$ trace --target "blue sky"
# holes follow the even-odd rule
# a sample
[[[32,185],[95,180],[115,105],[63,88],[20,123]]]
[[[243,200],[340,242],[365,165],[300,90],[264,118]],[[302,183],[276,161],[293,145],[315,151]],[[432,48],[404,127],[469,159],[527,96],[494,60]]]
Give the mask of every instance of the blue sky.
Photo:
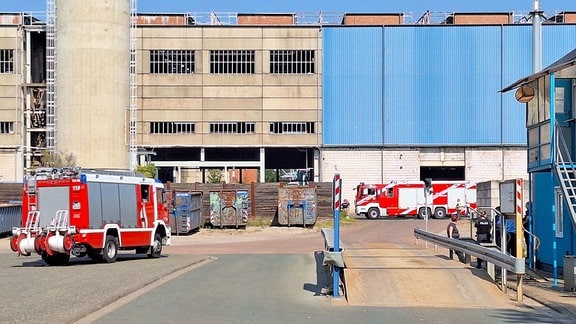
[[[261,0],[138,0],[138,12],[147,12],[171,13],[180,12],[223,12],[256,13],[273,12],[277,13],[314,12],[354,12],[358,13],[369,12],[388,12],[392,13],[405,12],[423,12],[427,10],[438,12],[528,12],[533,8],[534,0],[394,0]],[[0,12],[34,12],[45,11],[46,0],[0,0]],[[540,0],[541,10],[548,11],[576,11],[576,0]]]

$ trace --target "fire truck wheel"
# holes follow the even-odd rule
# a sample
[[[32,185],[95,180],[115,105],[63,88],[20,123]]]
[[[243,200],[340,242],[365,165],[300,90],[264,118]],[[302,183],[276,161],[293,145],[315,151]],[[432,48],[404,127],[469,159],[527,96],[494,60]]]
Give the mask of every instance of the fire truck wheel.
[[[424,219],[426,215],[426,209],[424,208],[420,208],[418,212],[418,218],[420,219]],[[428,215],[431,215],[431,211],[430,208],[427,208]]]
[[[436,208],[434,212],[434,218],[439,219],[443,219],[446,215],[446,210],[443,208]]]
[[[372,219],[376,219],[380,216],[380,212],[378,208],[370,208],[367,213],[367,218]]]
[[[118,247],[119,243],[118,239],[114,236],[113,235],[109,235],[106,237],[106,241],[103,249],[103,253],[102,257],[105,262],[110,263],[114,263],[116,260],[118,252]]]
[[[162,238],[160,234],[156,232],[154,242],[153,241],[153,245],[151,248],[151,252],[147,255],[151,258],[158,258],[161,256],[162,248]]]
[[[49,253],[43,252],[42,254],[42,258],[46,263],[47,265],[51,266],[55,266],[64,265],[69,261],[70,257],[70,255],[65,253],[55,253],[52,255],[47,254]]]

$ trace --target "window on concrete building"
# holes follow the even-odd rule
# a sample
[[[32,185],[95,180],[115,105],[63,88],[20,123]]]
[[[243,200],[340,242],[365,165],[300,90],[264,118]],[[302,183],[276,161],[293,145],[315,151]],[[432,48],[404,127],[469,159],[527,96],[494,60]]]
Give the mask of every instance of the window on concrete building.
[[[311,74],[315,72],[315,50],[270,50],[270,73],[277,74]]]
[[[255,74],[255,50],[210,50],[210,73],[217,74]]]
[[[150,50],[150,73],[155,74],[190,74],[195,73],[195,54],[194,50]]]
[[[270,133],[277,134],[311,134],[315,133],[315,122],[270,122]]]
[[[14,60],[13,53],[14,51],[10,49],[0,49],[0,73],[13,73],[14,71]]]
[[[195,122],[150,122],[150,133],[155,134],[191,134],[195,133]]]
[[[0,134],[13,134],[14,132],[14,122],[0,122]]]
[[[215,134],[242,134],[255,133],[255,122],[214,122],[210,124],[210,133]]]

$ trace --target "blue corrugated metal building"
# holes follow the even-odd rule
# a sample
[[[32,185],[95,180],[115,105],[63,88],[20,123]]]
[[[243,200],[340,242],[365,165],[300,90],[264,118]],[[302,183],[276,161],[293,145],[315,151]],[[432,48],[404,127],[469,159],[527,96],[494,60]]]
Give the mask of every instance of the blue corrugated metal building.
[[[531,71],[531,25],[458,26],[450,25],[423,26],[335,27],[324,27],[323,32],[323,146],[467,146],[526,145],[525,112],[522,105],[515,101],[513,94],[503,94],[498,91]],[[543,30],[544,47],[543,64],[547,65],[562,57],[570,49],[576,46],[576,25],[544,25]],[[348,128],[340,127],[344,119]]]
[[[532,72],[532,25],[506,25],[460,26],[449,25],[405,26],[324,27],[323,32],[323,146],[328,147],[377,147],[383,149],[398,147],[527,146],[526,106],[516,101],[513,92],[499,92],[505,87]],[[560,185],[549,173],[534,173],[532,179],[539,193],[550,192],[535,202],[535,233],[541,240],[540,261],[549,265],[562,264],[561,254],[575,254],[576,234],[568,213],[556,221],[549,208],[554,205],[554,188]],[[545,24],[542,28],[543,49],[542,66],[548,66],[576,47],[576,25]],[[560,220],[567,230],[565,239],[558,238],[558,231],[554,232],[552,226],[557,226]],[[341,127],[344,120],[348,127]]]
[[[556,273],[558,266],[562,267],[565,255],[573,257],[576,253],[576,163],[576,148],[575,144],[576,128],[574,117],[576,113],[575,101],[576,71],[576,49],[545,69],[504,88],[505,92],[518,88],[520,92],[534,95],[526,99],[528,145],[528,170],[531,176],[532,196],[532,219],[533,231],[538,239],[538,250],[536,254],[538,261],[553,268]]]

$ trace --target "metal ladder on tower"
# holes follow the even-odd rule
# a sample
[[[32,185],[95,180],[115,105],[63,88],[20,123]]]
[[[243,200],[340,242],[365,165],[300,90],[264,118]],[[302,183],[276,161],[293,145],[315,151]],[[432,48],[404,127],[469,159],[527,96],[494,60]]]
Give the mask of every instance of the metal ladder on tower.
[[[46,37],[46,73],[47,71],[46,85],[47,89],[46,94],[46,148],[49,150],[54,151],[57,145],[56,140],[56,126],[57,122],[56,113],[56,91],[55,93],[56,84],[56,4],[55,0],[47,0]]]
[[[137,126],[137,107],[137,52],[137,24],[138,20],[137,11],[137,0],[130,0],[130,66],[129,70],[130,74],[130,88],[129,93],[130,97],[129,104],[129,114],[130,118],[129,123],[129,164],[131,172],[137,168],[137,148],[136,144]]]
[[[566,203],[568,206],[573,224],[576,225],[576,166],[572,160],[569,148],[564,138],[562,128],[556,122],[555,133],[555,168],[556,174],[559,180]]]

